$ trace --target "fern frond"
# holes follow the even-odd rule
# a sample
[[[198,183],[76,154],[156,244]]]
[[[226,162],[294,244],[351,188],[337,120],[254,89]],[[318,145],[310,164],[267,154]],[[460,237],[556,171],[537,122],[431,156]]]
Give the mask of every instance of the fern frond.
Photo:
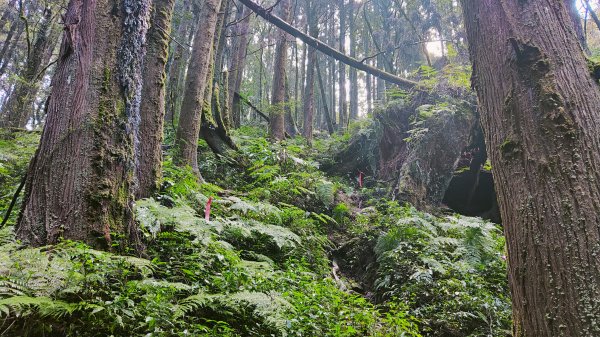
[[[27,285],[27,283],[21,280],[15,279],[4,279],[0,281],[0,297],[9,296],[16,296],[27,295],[31,293],[31,289]]]
[[[335,199],[336,188],[333,183],[324,179],[321,179],[316,182],[315,186],[315,190],[318,200],[322,202],[324,205],[329,206],[333,204]]]
[[[24,296],[16,296],[0,299],[0,311],[5,316],[23,316],[30,315],[37,312],[44,317],[62,318],[73,313],[73,311],[77,309],[77,305],[70,304],[62,301],[57,301],[45,296],[36,297]]]

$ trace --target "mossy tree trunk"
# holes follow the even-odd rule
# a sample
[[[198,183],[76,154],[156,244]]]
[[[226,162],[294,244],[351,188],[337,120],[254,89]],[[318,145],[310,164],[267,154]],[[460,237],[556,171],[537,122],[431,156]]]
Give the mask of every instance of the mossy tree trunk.
[[[270,137],[274,140],[281,140],[285,138],[285,120],[286,88],[286,72],[287,48],[287,35],[285,31],[279,29],[277,39],[274,66],[272,97],[271,101],[272,105],[270,110],[269,133]],[[289,21],[290,10],[291,4],[290,0],[283,0],[279,3],[280,11],[280,17],[285,21]]]
[[[183,101],[176,136],[176,148],[175,161],[178,166],[190,166],[195,173],[200,177],[200,173],[198,167],[197,146],[201,124],[202,111],[205,91],[207,86],[207,81],[213,59],[212,56],[212,51],[219,10],[221,4],[221,0],[206,0],[203,4],[193,44],[191,57],[188,69]]]
[[[137,160],[136,171],[137,184],[136,189],[136,198],[148,198],[158,189],[158,185],[162,175],[161,170],[163,130],[165,110],[165,94],[166,66],[168,55],[169,36],[175,0],[153,0],[153,6],[150,27],[147,34],[147,50],[144,62],[142,95],[143,99],[140,106],[140,141],[139,150],[136,155]]]
[[[23,205],[17,228],[17,238],[28,244],[38,246],[57,243],[60,239],[81,240],[99,248],[111,248],[111,235],[115,233],[131,244],[139,243],[132,213],[135,155],[137,147],[142,66],[146,31],[150,11],[149,1],[119,0],[71,0],[64,18],[64,33],[57,67],[52,80],[53,85],[47,105],[47,117],[39,148],[29,168]]]
[[[510,283],[512,295],[515,337],[600,336],[600,257],[600,132],[600,91],[587,66],[564,1],[537,0],[533,1],[462,0],[471,56],[474,66],[473,83],[478,94],[487,149],[494,169],[494,178],[507,241]]]
[[[220,84],[223,74],[219,71],[215,71],[215,67],[219,64],[218,59],[219,58],[218,51],[225,44],[224,35],[219,33],[214,35],[213,48],[210,56],[212,60],[209,72],[206,80],[207,86],[205,90],[201,120],[200,137],[205,140],[213,152],[218,155],[226,155],[227,149],[237,149],[229,134],[228,128],[224,118],[224,113],[221,103]],[[225,17],[221,16],[218,20],[215,28],[216,32],[221,32],[224,27]],[[224,14],[226,4],[222,3],[220,12]]]

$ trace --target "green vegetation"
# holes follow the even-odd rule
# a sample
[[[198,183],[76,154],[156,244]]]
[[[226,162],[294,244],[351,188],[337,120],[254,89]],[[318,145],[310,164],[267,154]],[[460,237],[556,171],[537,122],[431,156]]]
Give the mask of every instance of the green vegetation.
[[[134,257],[118,252],[101,252],[75,242],[63,242],[56,246],[25,248],[15,241],[12,226],[0,230],[0,331],[9,336],[385,336],[505,336],[510,327],[510,311],[503,256],[504,242],[498,227],[479,219],[456,216],[437,217],[377,197],[379,186],[361,189],[346,177],[326,176],[319,168],[332,147],[339,147],[349,136],[315,140],[314,147],[308,148],[301,139],[292,139],[276,144],[267,143],[259,130],[245,127],[233,135],[240,148],[236,158],[214,158],[204,143],[200,168],[204,177],[214,184],[199,184],[190,170],[175,168],[168,157],[164,164],[165,175],[161,193],[154,198],[141,200],[136,203],[136,218],[142,228],[147,249],[143,257]],[[13,193],[35,145],[35,134],[18,134],[2,143],[3,155],[1,165],[3,196]],[[331,259],[341,247],[365,239],[373,245],[367,248],[375,258],[366,266],[360,256],[346,256],[338,271]],[[358,286],[348,266],[363,270],[375,282]],[[209,220],[204,219],[208,199],[213,198]],[[366,249],[356,244],[353,249]]]

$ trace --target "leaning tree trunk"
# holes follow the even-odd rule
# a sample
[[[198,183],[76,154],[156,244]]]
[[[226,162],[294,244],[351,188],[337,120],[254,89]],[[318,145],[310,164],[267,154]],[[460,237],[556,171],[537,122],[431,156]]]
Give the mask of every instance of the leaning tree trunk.
[[[38,246],[57,243],[61,238],[84,241],[96,247],[111,248],[111,233],[122,234],[134,244],[139,242],[132,215],[134,156],[137,140],[143,49],[149,13],[149,1],[117,0],[71,0],[64,18],[65,32],[47,106],[47,117],[39,148],[29,168],[23,206],[17,228],[17,237],[27,244]]]
[[[201,124],[201,119],[205,89],[207,85],[207,80],[213,58],[211,53],[213,45],[214,36],[216,28],[218,10],[222,0],[206,0],[203,5],[199,19],[199,24],[195,35],[190,62],[187,74],[186,85],[181,110],[179,123],[176,134],[176,147],[177,147],[175,159],[176,163],[181,166],[190,166],[196,175],[200,177],[197,159],[197,146]]]
[[[286,76],[287,44],[287,36],[285,32],[281,30],[278,33],[275,57],[275,61],[273,79],[272,105],[270,113],[269,130],[270,137],[275,140],[282,140],[285,136],[285,116]],[[279,4],[281,13],[279,15],[287,22],[290,12],[290,0],[282,0]]]
[[[142,95],[143,99],[140,106],[140,143],[139,150],[136,154],[137,161],[136,170],[137,183],[136,190],[136,198],[143,198],[149,197],[157,190],[161,175],[163,128],[165,111],[165,95],[166,65],[168,57],[169,34],[175,0],[153,0],[153,12],[151,18],[151,26],[148,31],[147,38],[147,52],[144,62]]]
[[[600,139],[600,90],[597,83],[591,76],[563,1],[539,0],[531,1],[462,0],[463,8],[474,70],[473,78],[481,106],[481,117],[494,174],[500,209],[507,239],[510,282],[513,302],[514,336],[557,337],[600,336],[600,257]]]

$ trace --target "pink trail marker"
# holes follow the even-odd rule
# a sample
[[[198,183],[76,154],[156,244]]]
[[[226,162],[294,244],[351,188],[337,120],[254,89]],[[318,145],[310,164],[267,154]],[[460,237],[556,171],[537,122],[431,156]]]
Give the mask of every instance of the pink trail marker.
[[[210,220],[211,206],[213,198],[211,197],[210,197],[207,202],[205,208],[205,220],[208,221]]]

